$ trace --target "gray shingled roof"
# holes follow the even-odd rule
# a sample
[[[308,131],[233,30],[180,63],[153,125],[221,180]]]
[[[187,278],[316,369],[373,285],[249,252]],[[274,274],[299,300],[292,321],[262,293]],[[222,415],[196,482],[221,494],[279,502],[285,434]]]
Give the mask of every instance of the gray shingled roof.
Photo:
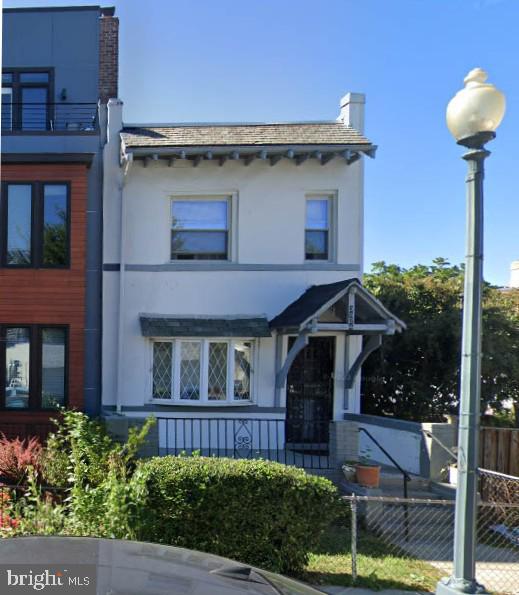
[[[271,337],[267,318],[263,317],[231,317],[171,316],[152,314],[140,314],[140,322],[142,335],[146,337]]]
[[[247,124],[215,125],[187,125],[124,127],[121,136],[126,148],[153,147],[181,147],[254,146],[316,145],[361,146],[371,147],[370,141],[354,129],[339,122],[321,122],[317,123]]]
[[[299,328],[304,322],[315,315],[327,304],[342,292],[352,285],[356,286],[356,293],[361,299],[356,304],[356,322],[360,323],[375,324],[386,319],[392,319],[396,325],[396,329],[400,331],[406,328],[405,323],[399,319],[380,303],[356,278],[352,278],[334,283],[310,286],[306,291],[290,304],[279,314],[270,321],[270,329],[276,329]]]
[[[339,293],[355,281],[354,279],[350,279],[330,284],[318,285],[310,286],[302,295],[284,309],[281,313],[271,320],[270,326],[272,328],[297,327],[321,308],[325,304],[335,297]]]

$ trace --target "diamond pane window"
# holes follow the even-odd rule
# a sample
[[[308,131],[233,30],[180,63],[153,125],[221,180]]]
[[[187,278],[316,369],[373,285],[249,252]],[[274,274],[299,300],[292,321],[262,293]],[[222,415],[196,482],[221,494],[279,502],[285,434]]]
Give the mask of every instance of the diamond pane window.
[[[211,342],[209,345],[209,357],[208,380],[208,400],[226,400],[227,396],[227,343],[223,342],[215,343]]]
[[[249,400],[251,395],[250,385],[251,373],[251,356],[252,350],[250,342],[236,342],[234,345],[234,400]]]
[[[171,399],[172,363],[172,350],[173,344],[170,342],[155,342],[153,345],[153,398],[162,399]]]
[[[194,342],[182,341],[180,345],[180,399],[185,400],[200,400],[200,382],[201,360],[201,342]]]

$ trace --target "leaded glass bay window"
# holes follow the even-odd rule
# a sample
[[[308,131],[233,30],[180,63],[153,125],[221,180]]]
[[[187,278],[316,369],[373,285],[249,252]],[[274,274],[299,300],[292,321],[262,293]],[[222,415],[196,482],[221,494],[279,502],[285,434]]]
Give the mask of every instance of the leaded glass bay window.
[[[238,401],[246,402],[252,400],[251,381],[253,345],[252,341],[220,339],[177,339],[168,341],[153,341],[152,390],[152,398],[185,404],[214,403],[232,403]]]
[[[233,396],[234,400],[250,400],[251,392],[251,385],[252,344],[249,342],[237,342],[233,344],[234,350],[234,385]]]
[[[201,352],[201,342],[192,342],[182,341],[180,344],[180,399],[185,400],[200,400],[200,392]]]
[[[172,363],[172,342],[154,342],[153,347],[153,397],[160,399],[171,399]]]
[[[228,359],[227,354],[228,348],[228,344],[223,342],[209,342],[209,349],[208,376],[208,400],[226,400],[227,394],[227,375]]]

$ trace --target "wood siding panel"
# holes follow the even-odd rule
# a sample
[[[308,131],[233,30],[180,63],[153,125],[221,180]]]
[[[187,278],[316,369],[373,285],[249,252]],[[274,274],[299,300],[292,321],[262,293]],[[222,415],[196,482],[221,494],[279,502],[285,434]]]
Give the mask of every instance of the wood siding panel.
[[[32,164],[28,165],[2,165],[1,181],[36,182],[70,182],[70,269],[13,269],[0,267],[0,324],[65,324],[69,326],[69,353],[68,406],[83,409],[84,339],[85,313],[86,250],[87,167],[83,165],[71,165]],[[53,413],[2,410],[0,414],[0,431],[3,426],[33,426],[40,434],[41,426],[48,422],[49,417],[56,417]]]

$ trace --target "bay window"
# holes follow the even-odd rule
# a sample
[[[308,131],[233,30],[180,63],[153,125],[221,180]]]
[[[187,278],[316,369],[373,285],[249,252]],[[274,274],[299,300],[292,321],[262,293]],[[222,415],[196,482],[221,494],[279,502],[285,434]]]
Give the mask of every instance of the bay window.
[[[187,404],[225,404],[251,401],[252,354],[253,348],[252,341],[244,340],[210,339],[176,339],[166,341],[158,340],[153,342],[152,389],[152,397],[156,399]]]

